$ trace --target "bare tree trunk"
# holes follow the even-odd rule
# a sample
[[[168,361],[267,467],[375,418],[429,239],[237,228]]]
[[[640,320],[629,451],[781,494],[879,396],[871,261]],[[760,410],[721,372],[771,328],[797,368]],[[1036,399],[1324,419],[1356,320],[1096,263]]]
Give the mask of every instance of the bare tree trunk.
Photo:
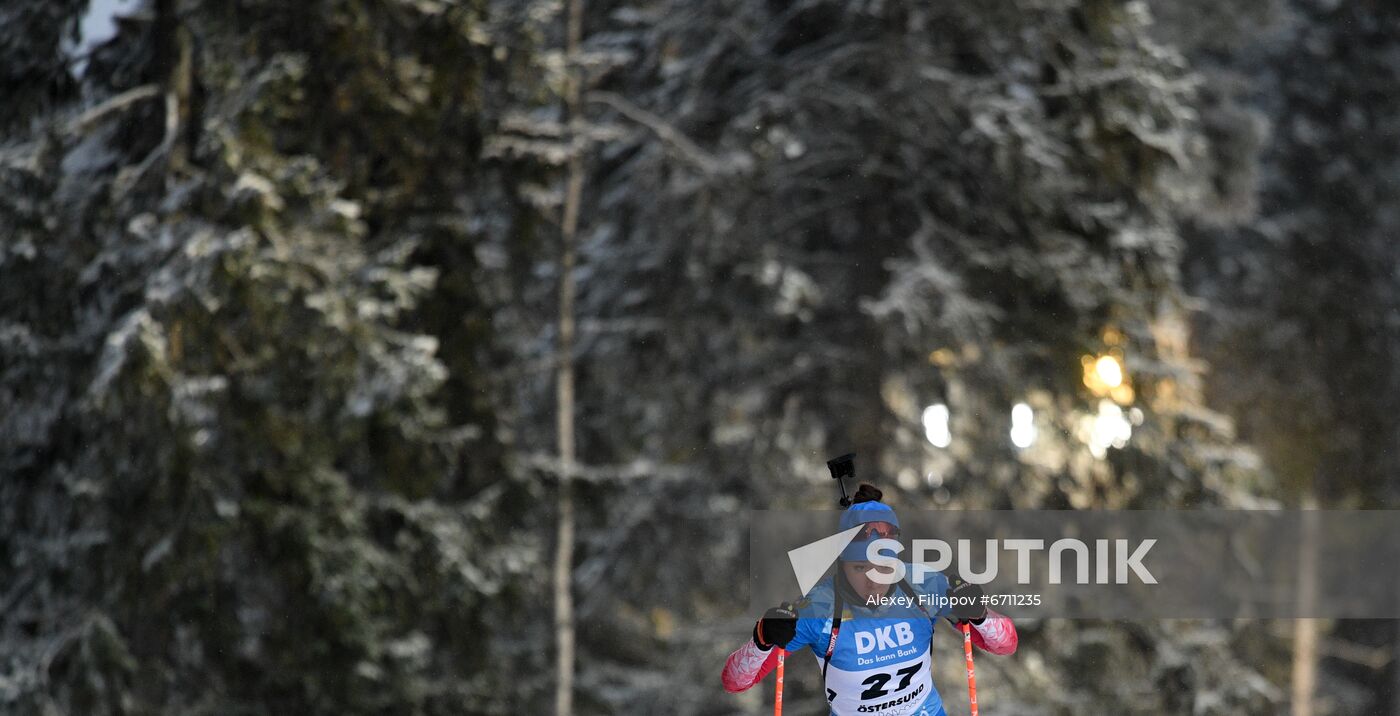
[[[574,369],[572,356],[575,330],[574,302],[575,288],[574,280],[575,246],[583,179],[582,144],[579,135],[581,84],[579,54],[582,30],[582,0],[569,0],[567,39],[568,78],[565,93],[566,110],[572,142],[561,228],[558,367],[557,376],[557,440],[560,463],[558,503],[557,548],[554,576],[554,611],[557,660],[555,715],[572,716],[575,661],[575,631],[572,589],[572,566],[574,549],[575,521],[572,481],[575,464],[574,423]]]
[[[1314,618],[1300,618],[1295,621],[1292,672],[1292,716],[1310,716],[1314,713],[1313,704],[1317,678],[1318,624]],[[1310,489],[1303,499],[1301,546],[1298,567],[1298,607],[1301,614],[1312,613],[1317,603],[1317,526],[1316,501]]]

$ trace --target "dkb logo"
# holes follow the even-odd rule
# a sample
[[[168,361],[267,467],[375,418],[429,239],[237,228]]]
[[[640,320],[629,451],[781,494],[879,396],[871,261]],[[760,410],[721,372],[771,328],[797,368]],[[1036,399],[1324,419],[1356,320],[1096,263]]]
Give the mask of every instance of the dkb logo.
[[[860,631],[855,632],[857,650],[858,654],[865,654],[877,649],[889,649],[907,645],[913,642],[914,636],[908,623],[902,622],[876,629],[872,632]]]

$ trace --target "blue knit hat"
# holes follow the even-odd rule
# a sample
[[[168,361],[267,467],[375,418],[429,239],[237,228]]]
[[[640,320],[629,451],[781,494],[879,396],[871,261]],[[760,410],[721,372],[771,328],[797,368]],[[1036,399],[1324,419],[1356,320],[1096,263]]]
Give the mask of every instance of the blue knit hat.
[[[891,507],[879,501],[864,501],[852,505],[841,514],[839,530],[844,531],[861,524],[876,522],[888,524],[897,530],[899,524],[897,516]],[[878,534],[861,533],[847,545],[840,555],[841,561],[867,561],[867,549],[870,543],[880,538]]]

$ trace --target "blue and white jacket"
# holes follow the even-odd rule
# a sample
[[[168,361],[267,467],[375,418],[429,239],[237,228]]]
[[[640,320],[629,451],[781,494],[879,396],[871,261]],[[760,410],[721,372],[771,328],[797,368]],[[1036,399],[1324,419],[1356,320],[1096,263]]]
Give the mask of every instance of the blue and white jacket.
[[[798,605],[797,633],[787,646],[789,653],[809,648],[825,673],[825,690],[833,715],[880,714],[884,716],[942,716],[942,699],[931,679],[931,640],[938,618],[949,615],[945,597],[950,586],[942,572],[924,572],[921,582],[914,582],[912,565],[907,567],[913,595],[896,586],[877,604],[852,603],[854,598],[843,599],[843,615],[828,665],[826,658],[831,641],[835,595],[832,576],[820,581]],[[776,650],[763,651],[752,640],[729,656],[722,677],[726,689],[734,693],[752,687],[776,664]],[[982,623],[974,625],[972,637],[975,645],[993,654],[1010,654],[1016,649],[1017,636],[1011,619],[989,611]]]

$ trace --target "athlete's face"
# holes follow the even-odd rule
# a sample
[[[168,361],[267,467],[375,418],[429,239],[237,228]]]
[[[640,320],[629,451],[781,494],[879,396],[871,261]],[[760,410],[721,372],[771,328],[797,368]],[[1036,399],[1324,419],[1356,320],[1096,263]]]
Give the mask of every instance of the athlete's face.
[[[862,561],[842,562],[842,569],[848,582],[864,603],[872,599],[886,594],[893,585],[874,581],[873,576],[877,574],[893,575],[893,569],[885,567],[878,567],[870,562]]]

